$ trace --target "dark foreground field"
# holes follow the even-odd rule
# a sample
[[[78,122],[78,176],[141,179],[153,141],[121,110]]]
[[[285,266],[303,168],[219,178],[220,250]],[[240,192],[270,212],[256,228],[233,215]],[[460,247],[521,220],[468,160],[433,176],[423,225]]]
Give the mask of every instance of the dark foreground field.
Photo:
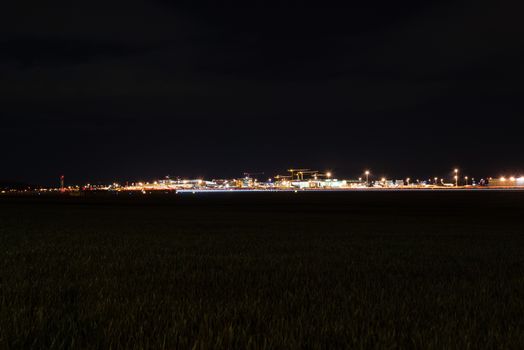
[[[185,349],[248,348],[390,348],[435,349],[524,348],[524,193],[477,192],[453,193],[351,193],[196,195],[173,195],[164,197],[0,198],[0,348],[180,348]]]

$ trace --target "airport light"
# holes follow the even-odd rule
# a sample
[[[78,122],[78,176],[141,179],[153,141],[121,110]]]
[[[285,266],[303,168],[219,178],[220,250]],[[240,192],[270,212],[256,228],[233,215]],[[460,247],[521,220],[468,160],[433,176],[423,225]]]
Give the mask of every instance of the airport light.
[[[410,179],[409,176],[406,180],[407,186],[409,186]]]
[[[326,174],[327,178],[331,178],[332,175],[331,172],[327,172]]]
[[[457,168],[454,169],[455,177],[454,175],[455,182],[455,186],[458,187],[458,179],[459,169]]]
[[[369,183],[369,179],[370,171],[368,170],[365,171],[366,179],[366,185],[370,184]]]
[[[465,176],[464,178],[465,182],[465,186],[469,185],[468,184],[468,176]]]
[[[513,176],[511,176],[510,179],[510,181],[515,181],[515,177]]]

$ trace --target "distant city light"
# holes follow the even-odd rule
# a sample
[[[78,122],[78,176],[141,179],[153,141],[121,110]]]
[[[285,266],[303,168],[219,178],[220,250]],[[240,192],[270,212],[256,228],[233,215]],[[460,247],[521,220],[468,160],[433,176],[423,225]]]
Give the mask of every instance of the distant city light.
[[[80,186],[64,186],[58,187],[59,183],[55,187],[14,189],[0,188],[0,193],[15,192],[36,192],[34,193],[57,192],[74,195],[91,192],[104,191],[116,193],[120,192],[149,194],[159,191],[166,193],[184,193],[214,191],[278,191],[308,191],[367,189],[371,188],[376,189],[383,188],[401,190],[408,187],[412,189],[423,188],[441,189],[447,187],[463,189],[500,188],[524,188],[524,175],[514,176],[485,177],[476,182],[475,177],[465,176],[459,173],[459,168],[454,168],[453,173],[453,183],[445,182],[444,178],[434,177],[426,177],[424,181],[417,180],[413,181],[411,177],[407,177],[402,180],[393,177],[388,180],[386,176],[375,178],[370,182],[370,170],[364,170],[365,177],[361,176],[346,180],[334,178],[331,171],[320,172],[310,169],[289,169],[291,174],[268,177],[266,181],[260,181],[253,177],[254,173],[245,173],[241,176],[229,179],[207,180],[202,178],[192,179],[186,179],[178,177],[154,179],[146,182],[110,182],[106,184],[94,184],[87,182]]]

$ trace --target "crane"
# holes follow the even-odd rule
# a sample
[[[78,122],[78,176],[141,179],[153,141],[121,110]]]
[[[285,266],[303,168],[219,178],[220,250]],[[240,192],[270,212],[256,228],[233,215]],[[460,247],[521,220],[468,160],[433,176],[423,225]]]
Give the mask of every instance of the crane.
[[[277,175],[273,177],[276,179],[291,179],[291,176],[289,175]]]
[[[318,172],[317,170],[303,169],[288,169],[287,171],[291,173],[291,179],[293,179],[296,173],[296,179],[299,180],[303,180],[304,178],[304,174],[313,174],[315,177]]]
[[[293,180],[295,176],[295,172],[296,174],[296,179],[299,180],[300,180],[300,176],[301,172],[308,171],[311,169],[300,168],[296,168],[298,169],[289,169],[286,171],[290,172],[291,179]]]
[[[309,170],[307,171],[301,171],[297,174],[299,175],[301,180],[305,179],[304,178],[304,174],[310,174],[314,178],[316,179],[318,172],[318,170]]]
[[[329,172],[323,173],[318,173],[314,175],[316,177],[314,178],[319,177],[331,178],[332,175],[331,172],[327,171]]]

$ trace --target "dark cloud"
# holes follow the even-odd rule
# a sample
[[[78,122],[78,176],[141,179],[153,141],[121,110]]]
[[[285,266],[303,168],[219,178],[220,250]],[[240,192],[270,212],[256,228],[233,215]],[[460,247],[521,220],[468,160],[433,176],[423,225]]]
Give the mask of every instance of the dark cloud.
[[[110,180],[115,177],[134,179],[169,174],[233,176],[249,168],[272,172],[291,165],[333,168],[352,177],[364,167],[378,168],[389,174],[410,175],[445,172],[454,164],[484,175],[504,169],[524,169],[520,159],[521,82],[523,77],[524,32],[515,3],[386,1],[341,5],[307,2],[230,2],[226,4],[162,1],[32,3],[12,2],[0,15],[0,59],[3,149],[9,149],[0,177],[47,182],[65,171],[72,180]]]
[[[146,51],[147,48],[128,45],[122,43],[116,42],[63,39],[52,38],[46,39],[27,38],[25,39],[13,39],[0,42],[0,58],[4,63],[13,64],[19,68],[26,69],[35,66],[39,67],[48,65],[57,66],[76,64],[84,64],[96,60],[102,60],[110,58],[120,59],[129,56],[135,55]]]

